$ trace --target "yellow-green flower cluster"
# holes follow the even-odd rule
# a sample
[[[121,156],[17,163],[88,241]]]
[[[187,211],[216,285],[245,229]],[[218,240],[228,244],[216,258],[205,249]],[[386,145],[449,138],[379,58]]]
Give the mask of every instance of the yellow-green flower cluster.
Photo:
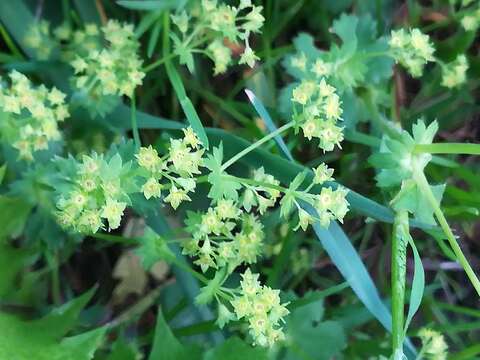
[[[254,343],[260,346],[270,347],[280,340],[284,339],[284,334],[282,330],[282,325],[285,316],[289,314],[286,303],[281,303],[279,295],[279,290],[275,290],[265,285],[261,285],[258,279],[260,275],[252,273],[248,268],[242,276],[240,290],[240,294],[235,296],[230,303],[233,307],[233,311],[237,320],[245,319],[249,325],[249,333],[253,339]]]
[[[422,341],[422,347],[421,352],[425,359],[436,360],[446,360],[448,355],[448,347],[442,334],[441,334],[436,331],[426,328],[420,330],[419,335]]]
[[[462,18],[460,22],[465,31],[472,32],[476,31],[478,28],[480,24],[480,7],[477,7],[476,9],[469,12],[465,15]]]
[[[140,174],[145,180],[141,188],[146,199],[155,198],[160,198],[162,194],[162,190],[168,188],[168,194],[164,199],[165,202],[170,203],[175,210],[182,202],[191,200],[187,193],[194,191],[196,187],[195,175],[201,174],[199,168],[202,164],[202,158],[204,151],[198,138],[191,127],[183,130],[184,134],[183,139],[171,139],[168,153],[162,157],[159,156],[157,151],[151,147],[142,147],[136,155],[137,162],[141,169]],[[169,183],[169,187],[161,183],[164,179]]]
[[[65,94],[55,88],[50,90],[43,86],[34,87],[28,78],[24,75],[16,71],[12,71],[9,75],[11,82],[10,86],[0,86],[0,115],[2,120],[0,124],[0,130],[5,141],[9,143],[19,151],[19,157],[26,160],[33,160],[33,154],[37,151],[47,149],[50,141],[60,140],[61,136],[58,127],[58,123],[66,119],[69,115],[68,108],[64,101],[65,99]]]
[[[468,64],[466,56],[462,54],[458,56],[454,61],[443,66],[442,67],[442,85],[446,87],[451,88],[457,87],[465,83],[466,79],[466,73],[468,69]]]
[[[248,0],[241,0],[238,7],[217,3],[217,0],[203,0],[197,3],[197,7],[192,9],[188,15],[185,9],[182,13],[172,16],[173,21],[180,31],[180,37],[176,35],[172,38],[175,43],[175,51],[180,58],[181,63],[187,65],[193,72],[193,52],[204,53],[212,59],[215,65],[214,75],[224,73],[232,62],[232,52],[231,47],[227,46],[226,41],[237,45],[240,41],[244,41],[244,48],[239,60],[239,64],[247,64],[252,68],[258,58],[250,46],[249,39],[250,34],[260,32],[260,28],[263,26],[264,18],[261,13],[263,7],[254,5]],[[202,49],[206,42],[210,43],[206,48]]]
[[[253,178],[254,182],[257,182],[263,185],[256,185],[244,184],[245,190],[242,199],[242,206],[247,212],[251,211],[252,207],[258,207],[259,214],[264,214],[268,208],[273,207],[281,194],[277,187],[281,184],[271,175],[265,173],[264,168],[261,167],[253,171]]]
[[[127,96],[131,97],[136,87],[142,84],[142,81],[145,75],[141,69],[142,61],[139,57],[137,52],[139,44],[134,35],[133,30],[133,26],[128,24],[122,24],[115,20],[110,20],[101,30],[107,44],[102,50],[91,50],[86,57],[77,56],[71,63],[75,73],[75,84],[77,88],[82,89],[97,96],[108,95]],[[90,29],[93,33],[93,27]]]
[[[58,46],[58,42],[56,41],[52,35],[50,23],[48,21],[42,20],[31,25],[27,31],[24,40],[26,46],[31,49],[35,52],[35,56],[40,60],[45,60],[49,59],[52,55],[54,51]]]
[[[392,53],[392,54],[396,61],[405,67],[413,77],[418,77],[422,75],[425,64],[435,61],[433,54],[434,52],[434,48],[428,35],[424,34],[418,29],[414,28],[407,32],[403,29],[392,31],[389,43]]]
[[[262,225],[253,214],[244,214],[233,201],[224,199],[218,201],[217,205],[202,214],[192,214],[187,221],[188,230],[193,237],[183,243],[183,253],[193,257],[199,257],[194,262],[205,272],[210,268],[218,269],[227,266],[227,273],[231,273],[236,267],[243,263],[248,264],[254,263],[261,254],[264,236]]]
[[[81,162],[73,159],[59,160],[60,171],[71,167],[67,162],[73,162],[73,173],[67,176],[68,185],[64,188],[60,189],[61,193],[57,202],[57,217],[60,224],[64,227],[80,233],[91,234],[105,228],[104,219],[108,222],[108,229],[115,229],[119,227],[125,208],[131,202],[127,193],[136,192],[132,180],[130,163],[123,164],[122,158],[117,154],[109,158],[94,153],[92,156],[83,156]]]
[[[314,137],[319,139],[319,147],[326,151],[331,151],[343,141],[343,127],[337,125],[341,119],[342,111],[341,102],[339,97],[336,93],[335,88],[326,83],[323,78],[319,83],[309,80],[304,80],[297,86],[293,90],[292,95],[294,119],[297,126],[301,127],[303,132],[304,136],[310,140]]]
[[[99,51],[102,47],[102,39],[101,32],[98,25],[91,23],[85,24],[84,28],[72,30],[66,22],[54,30],[54,35],[63,46],[61,54],[62,60],[69,62],[73,61],[76,57],[87,58],[90,52],[95,51]]]

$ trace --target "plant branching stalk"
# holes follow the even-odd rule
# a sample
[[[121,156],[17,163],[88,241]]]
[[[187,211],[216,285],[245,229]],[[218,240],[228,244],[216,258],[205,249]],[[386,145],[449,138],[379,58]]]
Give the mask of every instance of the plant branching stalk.
[[[392,238],[392,269],[391,273],[392,291],[392,345],[393,353],[401,352],[404,336],[404,314],[405,292],[406,268],[406,258],[407,238],[405,233],[409,229],[408,215],[408,211],[401,211],[396,214],[394,222]]]
[[[419,153],[442,154],[461,154],[476,155],[480,155],[480,144],[464,143],[435,143],[433,144],[417,144],[414,149],[414,153]]]
[[[468,261],[462,251],[443,213],[437,200],[434,195],[428,182],[422,170],[414,168],[413,177],[419,189],[427,198],[434,211],[436,217],[442,229],[445,234],[454,253],[467,275],[478,294],[480,297],[480,282],[477,276],[471,267]]]
[[[134,92],[132,95],[131,102],[131,123],[134,141],[137,149],[140,148],[141,144],[138,127],[137,125],[136,110],[136,100]]]
[[[278,135],[294,126],[294,122],[292,121],[280,127],[276,130],[270,133],[266,136],[254,143],[249,146],[231,158],[222,165],[222,170],[226,170],[230,166],[247,154],[273,138]]]

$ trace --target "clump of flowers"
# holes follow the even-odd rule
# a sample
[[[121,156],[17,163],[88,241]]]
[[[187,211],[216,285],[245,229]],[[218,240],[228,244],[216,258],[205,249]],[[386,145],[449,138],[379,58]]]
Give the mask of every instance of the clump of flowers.
[[[328,227],[331,221],[336,220],[342,222],[349,208],[349,204],[346,198],[348,190],[340,186],[335,189],[327,185],[327,182],[332,180],[333,170],[328,168],[325,164],[322,164],[314,170],[314,176],[313,180],[307,188],[302,191],[300,188],[306,177],[306,173],[299,174],[292,182],[286,190],[284,196],[280,202],[281,208],[281,215],[287,218],[292,210],[292,209],[297,208],[299,221],[295,230],[301,228],[305,231],[309,225],[318,220],[322,227]],[[313,194],[308,191],[315,185],[323,185],[320,194]],[[305,209],[304,204],[308,204],[311,210]]]
[[[472,32],[477,30],[480,24],[480,7],[474,10],[473,10],[464,16],[463,16],[461,20],[461,24],[465,30],[466,31]]]
[[[33,160],[33,156],[36,151],[48,149],[48,142],[59,140],[61,136],[58,127],[58,122],[64,121],[69,115],[68,107],[65,103],[65,94],[55,88],[50,90],[43,86],[34,87],[26,76],[16,71],[12,71],[9,75],[10,81],[10,86],[0,82],[0,114],[3,118],[0,124],[0,130],[3,138],[19,151],[19,157],[29,161]]]
[[[219,201],[215,207],[210,207],[204,214],[194,213],[189,213],[189,217],[186,222],[188,226],[187,229],[193,237],[182,243],[183,253],[198,258],[194,263],[200,266],[204,273],[210,268],[218,269],[226,266],[229,274],[242,263],[247,264],[255,263],[257,259],[261,254],[264,236],[262,225],[254,215],[243,213],[233,201],[224,199]]]
[[[389,43],[392,53],[396,61],[405,67],[413,77],[418,77],[422,75],[424,67],[427,63],[435,61],[433,54],[434,52],[434,48],[428,35],[424,34],[418,29],[414,28],[407,32],[403,29],[392,31]]]
[[[78,55],[71,62],[75,75],[74,81],[77,88],[91,94],[95,97],[108,96],[126,96],[131,97],[136,87],[142,84],[142,80],[145,75],[141,68],[142,62],[137,52],[139,44],[134,35],[133,30],[133,26],[128,24],[122,24],[115,20],[110,20],[101,30],[107,44],[104,48],[100,50],[94,49],[89,51],[86,57]],[[89,26],[85,31],[76,33],[77,41],[84,41],[86,36],[91,33],[93,37],[98,30]],[[92,42],[92,48],[95,48]]]
[[[239,288],[230,303],[233,308],[234,316],[230,317],[239,320],[245,319],[248,323],[249,327],[249,333],[253,339],[254,344],[261,346],[272,346],[278,341],[284,339],[284,334],[281,326],[283,318],[290,313],[286,307],[288,303],[281,303],[279,295],[279,290],[274,290],[265,285],[261,285],[258,279],[260,275],[252,273],[250,269],[247,269],[242,276]]]
[[[174,34],[172,38],[175,46],[174,51],[179,57],[181,63],[186,65],[192,73],[194,68],[193,59],[193,53],[205,53],[215,64],[214,75],[224,73],[232,62],[232,50],[228,43],[237,45],[240,41],[244,41],[244,48],[239,61],[240,64],[247,64],[252,68],[258,58],[250,46],[249,37],[251,33],[259,33],[265,19],[261,14],[262,6],[254,6],[250,0],[241,0],[238,7],[217,3],[217,0],[202,0],[200,5],[196,3],[189,13],[185,11],[172,16],[172,20],[176,25],[180,33],[179,35]],[[205,48],[206,43],[210,44]]]
[[[129,194],[137,191],[133,177],[133,171],[131,162],[123,163],[121,156],[117,153],[112,156],[105,156],[94,153],[90,156],[84,155],[80,162],[72,158],[56,160],[60,171],[64,173],[70,171],[65,176],[66,184],[59,188],[60,194],[56,205],[58,222],[64,227],[79,233],[90,234],[95,233],[101,229],[105,229],[105,219],[108,224],[108,229],[115,229],[119,227],[125,209],[130,202]]]
[[[62,61],[69,62],[73,61],[77,57],[86,58],[90,52],[95,50],[99,51],[102,47],[102,40],[101,32],[97,24],[92,23],[88,23],[79,29],[74,29],[69,22],[65,22],[52,30],[49,22],[44,20],[32,25],[27,31],[25,38],[25,44],[35,51],[35,55],[38,59],[45,60],[54,57],[59,57]]]
[[[328,84],[323,78],[319,83],[309,80],[303,80],[299,85],[294,88],[292,93],[293,111],[293,119],[297,127],[301,128],[305,137],[310,140],[313,137],[319,139],[319,147],[325,151],[331,151],[343,141],[343,127],[337,125],[341,119],[342,111],[341,102],[334,87]]]
[[[442,67],[442,85],[446,87],[451,88],[457,87],[465,83],[466,79],[466,73],[468,69],[468,64],[466,56],[462,54],[457,57],[454,61],[443,66]]]
[[[36,22],[31,25],[27,31],[24,41],[26,46],[33,50],[37,58],[41,60],[45,60],[49,59],[52,55],[54,51],[58,46],[58,42],[55,39],[52,34],[50,23],[48,21],[42,20],[43,21]]]
[[[266,173],[265,172],[263,167],[253,170],[253,180],[255,184],[249,184],[247,183],[243,184],[245,190],[243,194],[241,203],[243,207],[247,212],[251,211],[252,207],[258,207],[259,214],[264,214],[267,209],[274,206],[277,199],[281,196],[281,192],[279,189],[280,182],[271,175]]]
[[[184,134],[183,139],[171,139],[168,153],[162,157],[159,156],[157,151],[150,146],[141,148],[136,155],[137,162],[140,168],[139,174],[144,180],[141,190],[146,199],[155,198],[160,198],[162,194],[162,190],[166,190],[168,194],[164,199],[165,202],[170,203],[175,210],[182,202],[191,200],[187,193],[195,191],[196,186],[195,175],[201,174],[199,169],[202,165],[202,158],[204,150],[200,141],[190,126],[189,128],[183,130]],[[170,184],[162,183],[164,180]]]
[[[91,23],[84,24],[84,28],[72,30],[68,23],[64,23],[55,29],[54,32],[55,37],[60,43],[62,47],[61,56],[64,61],[70,62],[74,60],[78,57],[83,58],[87,58],[91,51],[100,51],[102,47],[102,40],[101,31],[98,25]]]
[[[441,334],[436,331],[426,328],[420,329],[419,336],[422,341],[422,348],[420,352],[424,358],[434,360],[443,360],[447,359],[448,353],[448,347],[442,334]]]

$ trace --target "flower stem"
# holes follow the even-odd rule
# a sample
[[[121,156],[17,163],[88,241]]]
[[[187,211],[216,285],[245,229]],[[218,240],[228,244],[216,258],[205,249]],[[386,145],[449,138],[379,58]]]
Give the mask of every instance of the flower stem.
[[[405,292],[406,270],[406,256],[407,240],[405,232],[408,231],[408,211],[400,211],[395,215],[392,238],[392,269],[391,273],[392,293],[392,345],[393,353],[402,352],[402,347],[404,336],[404,312]]]
[[[282,126],[246,148],[231,158],[222,165],[221,170],[225,170],[241,158],[250,152],[254,150],[271,139],[283,132],[294,126],[294,122],[292,121]]]
[[[131,103],[131,124],[133,135],[135,146],[137,149],[140,148],[141,144],[138,128],[137,124],[136,111],[136,104],[135,93],[132,94]]]
[[[479,280],[462,251],[440,207],[422,170],[415,169],[414,168],[413,177],[419,189],[427,198],[434,211],[436,217],[441,227],[447,238],[454,253],[467,275],[478,294],[480,297],[480,282]]]
[[[419,153],[442,154],[461,154],[476,155],[480,155],[480,144],[466,143],[436,143],[432,144],[419,144],[415,145],[414,149],[414,153]]]
[[[150,64],[143,69],[143,72],[147,73],[155,69],[163,64],[167,61],[177,56],[175,53],[171,53],[161,58]]]

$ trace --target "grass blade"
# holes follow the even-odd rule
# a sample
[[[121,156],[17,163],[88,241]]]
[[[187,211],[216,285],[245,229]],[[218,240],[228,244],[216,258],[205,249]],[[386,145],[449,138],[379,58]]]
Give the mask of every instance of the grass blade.
[[[251,90],[245,88],[245,92],[248,97],[250,101],[270,132],[274,132],[276,129],[276,127],[268,112],[261,101],[259,100]],[[280,149],[287,159],[292,161],[294,160],[288,148],[283,140],[281,136],[277,135],[274,139]]]
[[[157,10],[174,9],[179,7],[183,7],[186,1],[182,0],[178,1],[179,0],[118,0],[117,4],[128,9],[135,10],[147,10],[145,11]]]
[[[422,300],[425,287],[425,275],[423,265],[418,251],[412,238],[409,237],[408,241],[413,250],[414,258],[414,274],[413,278],[409,304],[409,308],[406,319],[404,332],[406,333],[407,330],[413,317],[418,310],[420,306]]]
[[[209,145],[208,139],[205,130],[197,113],[191,101],[186,94],[186,92],[182,82],[180,76],[168,57],[170,53],[169,36],[169,14],[167,11],[164,15],[164,24],[163,28],[164,34],[163,42],[164,58],[166,59],[165,64],[167,75],[179,100],[181,106],[185,114],[190,125],[201,141],[204,147],[208,149]]]

